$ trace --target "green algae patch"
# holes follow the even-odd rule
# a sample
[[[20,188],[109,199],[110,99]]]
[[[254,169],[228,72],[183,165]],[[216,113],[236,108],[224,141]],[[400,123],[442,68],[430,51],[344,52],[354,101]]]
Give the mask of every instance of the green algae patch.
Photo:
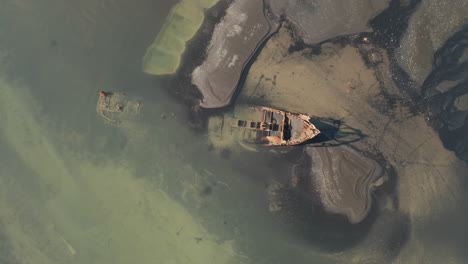
[[[166,22],[157,36],[155,40],[148,49],[143,59],[143,71],[150,74],[159,75],[175,73],[179,66],[181,60],[181,56],[185,50],[186,42],[192,38],[200,27],[204,18],[204,11],[214,5],[219,0],[183,0],[174,6],[167,17]]]

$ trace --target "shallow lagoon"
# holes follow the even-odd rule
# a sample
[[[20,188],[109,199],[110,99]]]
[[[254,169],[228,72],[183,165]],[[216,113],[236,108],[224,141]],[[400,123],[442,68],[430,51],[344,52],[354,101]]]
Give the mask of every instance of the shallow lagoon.
[[[141,58],[146,48],[162,24],[164,16],[173,3],[160,4],[143,1],[136,3],[124,1],[83,1],[78,3],[55,1],[44,3],[32,1],[8,1],[2,3],[2,25],[1,30],[2,48],[0,88],[2,94],[0,111],[3,122],[1,137],[1,220],[2,246],[1,263],[181,263],[240,263],[230,241],[217,241],[182,204],[169,195],[166,178],[194,172],[189,165],[183,165],[182,161],[166,163],[164,168],[160,167],[164,160],[157,157],[175,155],[179,150],[174,148],[171,153],[172,144],[159,145],[166,140],[153,135],[168,135],[178,127],[175,121],[166,121],[158,130],[159,116],[165,111],[179,115],[180,108],[163,103],[168,98],[156,88],[162,86],[140,72]],[[124,121],[120,127],[107,126],[96,114],[97,91],[112,90],[134,93],[146,89],[153,91],[152,98],[161,104],[143,100],[149,116]],[[181,139],[188,135],[184,132],[171,138],[182,145]],[[157,121],[147,127],[137,124],[140,120]],[[203,243],[197,243],[197,237],[203,238]],[[154,162],[145,161],[145,156]]]
[[[411,224],[402,226],[394,223],[408,223],[407,216],[382,212],[379,221],[366,223],[362,226],[336,225],[328,228],[343,237],[354,237],[342,245],[336,237],[326,249],[314,237],[316,230],[305,229],[294,215],[274,216],[268,210],[267,192],[289,171],[288,163],[269,152],[254,153],[239,151],[219,153],[209,148],[207,134],[188,129],[186,109],[164,91],[168,83],[164,78],[149,77],[141,72],[141,59],[175,1],[171,2],[103,0],[99,1],[46,1],[17,0],[2,2],[0,13],[0,48],[2,55],[0,66],[0,117],[3,122],[0,131],[0,223],[1,263],[305,263],[360,263],[364,260],[377,262],[384,255],[386,259],[410,263],[424,261],[462,263],[466,256],[462,249],[467,236],[461,231],[466,218],[466,211],[463,181],[456,177],[439,177],[438,170],[445,175],[463,175],[467,168],[462,163],[448,164],[443,162],[454,157],[449,151],[439,160],[427,163],[422,152],[413,152],[415,157],[404,164],[418,164],[402,176],[401,201],[404,213],[411,212]],[[112,127],[104,123],[95,112],[98,93],[102,90],[125,92],[130,99],[143,102],[140,114]],[[401,247],[399,238],[390,235],[405,233],[411,238]],[[434,168],[431,172],[418,176],[421,167]],[[383,234],[390,242],[375,243]],[[430,201],[420,194],[430,194]],[[434,141],[438,135],[428,134]],[[319,222],[304,223],[319,226]]]

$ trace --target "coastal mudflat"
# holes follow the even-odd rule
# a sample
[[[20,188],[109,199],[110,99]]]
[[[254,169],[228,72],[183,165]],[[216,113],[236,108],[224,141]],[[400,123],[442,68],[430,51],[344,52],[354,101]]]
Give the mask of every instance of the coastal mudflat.
[[[225,15],[218,24],[214,27],[212,35],[207,47],[204,51],[206,57],[201,65],[197,66],[191,74],[192,83],[198,88],[202,95],[200,106],[206,108],[217,108],[226,106],[230,104],[232,96],[238,87],[239,81],[245,68],[261,44],[274,29],[264,14],[264,5],[262,1],[239,0],[231,3],[227,9]]]
[[[311,180],[309,192],[316,195],[321,198],[318,199],[326,211],[333,213],[346,215],[350,223],[358,223],[364,220],[370,210],[372,198],[371,198],[374,182],[382,177],[382,169],[378,163],[370,159],[364,157],[357,152],[345,146],[329,147],[320,147],[308,146],[305,151],[311,160],[309,169],[301,172],[294,171],[293,179],[298,178],[310,177]],[[299,182],[295,185],[300,185]]]
[[[389,178],[389,182],[394,185],[395,196],[390,196],[378,202],[379,211],[401,213],[407,215],[415,227],[439,217],[442,213],[459,208],[463,194],[463,185],[460,176],[468,173],[466,165],[456,157],[454,153],[444,148],[435,131],[427,124],[424,116],[416,115],[398,101],[392,101],[387,95],[397,92],[396,85],[390,75],[388,53],[383,49],[373,46],[368,39],[351,37],[347,42],[325,42],[317,47],[312,47],[290,52],[295,43],[293,35],[286,28],[282,28],[266,45],[250,70],[238,100],[297,111],[320,117],[338,120],[360,134],[362,138],[348,145],[360,150],[381,163]],[[361,259],[380,259],[379,254],[390,254],[383,242],[372,248],[381,248],[371,253],[365,247],[357,247],[371,255],[364,257],[356,250],[351,250]],[[424,235],[412,229],[412,235],[416,237]],[[377,238],[371,234],[365,240],[370,241]],[[376,224],[383,220],[377,217]]]
[[[165,78],[141,73],[141,60],[175,1],[121,0],[45,1],[15,0],[5,2],[0,11],[0,36],[2,59],[0,65],[0,121],[0,263],[312,263],[463,263],[466,259],[466,184],[467,166],[451,151],[446,149],[437,132],[427,124],[433,118],[400,98],[401,90],[394,84],[405,77],[388,68],[395,66],[392,54],[374,43],[370,33],[336,38],[310,46],[301,44],[299,34],[292,29],[283,29],[268,42],[244,77],[245,81],[235,102],[261,104],[312,115],[326,137],[318,139],[306,147],[244,150],[228,147],[219,152],[214,149],[205,130],[192,131],[186,108],[165,93],[178,88]],[[303,159],[310,172],[310,163],[321,159],[323,167],[336,167],[345,157],[336,152],[346,148],[355,154],[340,170],[338,185],[320,189],[326,197],[339,198],[333,192],[344,186],[343,193],[353,199],[340,202],[333,206],[354,209],[355,214],[369,213],[359,224],[350,224],[344,211],[326,215],[306,199],[303,189],[295,189],[294,165]],[[101,113],[95,113],[100,91],[111,91],[141,105],[140,110],[124,115],[114,112],[105,116],[120,122],[103,121]],[[464,57],[459,51],[465,40],[455,38],[457,45],[447,45],[443,51],[463,66]],[[444,56],[438,56],[436,77],[457,63],[446,62]],[[447,103],[452,101],[458,110],[466,110],[466,97],[454,98],[447,92]],[[369,178],[373,161],[385,171],[380,180]],[[428,93],[451,90],[453,84],[445,81],[436,87],[428,86]],[[310,190],[317,186],[316,172],[303,174]],[[197,41],[192,49],[198,53],[206,47],[208,42]],[[463,81],[457,79],[454,90],[461,95]],[[361,11],[372,17],[381,8]],[[460,112],[454,112],[455,125],[460,123]],[[358,21],[359,28],[370,28],[362,21]],[[417,1],[397,1],[403,6]],[[193,54],[185,54],[185,60],[191,61]],[[465,76],[461,67],[455,76]],[[311,156],[308,147],[318,147]],[[335,34],[347,34],[352,32],[337,30]]]
[[[382,11],[389,6],[390,0],[363,0],[335,1],[314,1],[292,0],[288,1],[278,0],[267,0],[266,2],[271,11],[279,16],[284,17],[294,24],[294,28],[300,33],[304,42],[308,44],[315,44],[340,35],[346,35],[372,31],[368,22]]]
[[[466,215],[460,212],[464,200],[463,175],[467,174],[467,167],[463,160],[466,155],[466,83],[464,79],[466,55],[464,48],[466,30],[461,24],[462,17],[457,11],[454,19],[431,26],[420,21],[430,20],[431,15],[422,15],[425,11],[450,10],[444,1],[433,1],[422,4],[418,1],[355,1],[368,7],[363,9],[332,9],[319,12],[328,5],[310,1],[292,2],[266,1],[268,10],[281,17],[282,27],[266,43],[239,80],[238,93],[232,104],[246,104],[261,105],[311,115],[322,135],[310,141],[301,155],[290,155],[286,149],[270,150],[283,158],[283,167],[294,165],[288,173],[267,174],[267,208],[273,215],[282,217],[303,236],[314,237],[324,246],[327,237],[334,237],[336,246],[355,234],[337,231],[347,225],[342,221],[323,233],[309,226],[319,226],[329,220],[317,206],[339,219],[340,215],[348,218],[347,223],[360,223],[349,229],[359,230],[361,237],[354,239],[353,248],[344,251],[334,261],[371,262],[413,261],[428,258],[441,261],[459,249],[447,249],[448,254],[428,257],[423,255],[424,248],[449,247],[436,241],[429,228],[439,228],[433,222],[450,222],[448,215],[455,214],[466,220]],[[210,131],[226,125],[218,111],[208,112],[208,134],[215,148],[220,147],[223,156],[245,155],[244,163],[256,154],[246,154],[237,148],[235,141],[222,135],[210,136]],[[225,95],[226,86],[211,86],[212,95]],[[356,153],[354,162],[347,162],[346,156],[339,153],[348,151]],[[340,13],[340,18],[331,23],[326,18],[335,11]],[[265,150],[253,147],[240,146],[261,156]],[[445,224],[443,230],[462,229],[461,219],[454,228]],[[358,165],[375,163],[376,176],[365,166]],[[424,48],[413,54],[408,54],[416,44]],[[232,107],[219,110],[229,116]],[[352,20],[361,12],[363,20]],[[429,35],[434,44],[423,41]],[[457,252],[456,263],[463,259]],[[230,149],[238,153],[228,155]],[[458,235],[456,241],[465,241]],[[436,22],[442,17],[438,12]],[[450,29],[442,32],[441,27]],[[429,33],[420,35],[421,30]]]

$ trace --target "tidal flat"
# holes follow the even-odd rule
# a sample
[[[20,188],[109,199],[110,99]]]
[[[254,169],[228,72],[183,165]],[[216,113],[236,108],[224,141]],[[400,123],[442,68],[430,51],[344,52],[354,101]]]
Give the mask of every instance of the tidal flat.
[[[334,139],[341,139],[343,143],[363,151],[380,163],[387,173],[388,181],[387,185],[391,190],[390,195],[377,196],[377,210],[386,214],[406,215],[398,222],[393,222],[395,226],[408,225],[402,231],[399,244],[413,246],[414,240],[404,238],[411,233],[413,239],[425,235],[422,226],[428,226],[431,219],[437,219],[442,216],[444,211],[459,210],[464,196],[462,175],[466,175],[467,169],[465,162],[458,159],[452,151],[445,149],[437,134],[426,121],[424,115],[416,115],[405,106],[403,101],[390,101],[386,94],[398,93],[396,79],[391,77],[389,53],[385,50],[372,45],[368,37],[351,37],[348,41],[333,40],[292,52],[290,47],[294,46],[294,38],[288,29],[284,28],[269,41],[251,68],[238,100],[258,104],[263,104],[289,109],[339,121],[361,135],[361,140],[347,142],[345,137],[338,135]],[[350,250],[359,256],[359,262],[365,259],[376,261],[395,254],[387,251],[384,238],[380,236],[382,244],[375,244],[373,254],[362,256],[358,249]],[[373,226],[378,226],[379,221],[386,221],[378,216]],[[365,241],[372,241],[373,234],[371,230]],[[340,144],[339,140],[336,146],[323,146],[327,148],[338,148]],[[405,262],[405,255],[399,255],[398,259]],[[366,247],[357,246],[362,250],[367,251]],[[360,242],[365,245],[372,242]]]
[[[466,174],[464,120],[466,109],[463,44],[466,30],[460,25],[451,27],[441,38],[442,47],[434,53],[424,48],[417,56],[437,59],[422,87],[415,84],[395,57],[400,37],[411,39],[412,34],[404,35],[406,21],[420,27],[418,16],[407,19],[422,6],[418,1],[389,1],[359,1],[366,4],[362,10],[371,21],[357,21],[351,32],[341,30],[348,20],[344,19],[323,36],[309,36],[306,44],[300,32],[284,20],[281,29],[263,44],[239,78],[238,93],[233,94],[232,103],[259,104],[311,114],[325,136],[298,147],[264,148],[245,148],[227,139],[220,149],[211,142],[205,121],[230,112],[230,107],[210,111],[198,108],[181,99],[187,94],[201,96],[191,84],[191,72],[204,61],[203,53],[212,34],[203,28],[188,44],[177,73],[172,76],[152,76],[141,72],[142,59],[177,1],[121,0],[57,1],[7,0],[0,10],[0,120],[0,263],[9,263],[376,263],[463,263],[466,259]],[[303,174],[306,185],[300,185],[295,173],[298,162],[310,171],[315,161],[306,149],[317,147],[315,155],[340,163],[340,155],[328,154],[346,148],[363,160],[372,160],[382,168],[382,175],[377,180],[358,172],[342,191],[359,203],[337,203],[338,207],[351,207],[363,215],[352,224],[343,211],[331,213],[320,203],[320,194],[314,173]],[[106,122],[96,110],[100,91],[115,92],[130,102],[141,102],[140,110],[130,115],[111,114],[118,122]],[[224,14],[212,15],[208,9],[206,23],[220,20]],[[441,9],[441,13],[450,16],[449,9]],[[378,21],[391,21],[390,25],[380,25]],[[424,90],[424,97],[412,96]],[[329,20],[313,18],[326,24]],[[402,27],[393,32],[392,25]],[[441,0],[432,3],[449,3]]]

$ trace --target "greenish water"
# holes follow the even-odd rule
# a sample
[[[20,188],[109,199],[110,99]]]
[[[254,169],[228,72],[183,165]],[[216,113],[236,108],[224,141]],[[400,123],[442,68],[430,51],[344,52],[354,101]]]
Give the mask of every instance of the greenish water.
[[[166,95],[165,81],[145,74],[141,71],[142,57],[163,24],[168,12],[175,2],[106,0],[68,1],[48,0],[42,1],[15,0],[1,2],[0,17],[0,94],[0,117],[2,124],[0,131],[0,263],[255,263],[248,254],[253,254],[266,263],[290,259],[291,253],[269,254],[283,247],[282,235],[271,219],[266,208],[264,179],[246,176],[247,171],[269,176],[275,170],[258,161],[259,169],[240,163],[241,156],[233,154],[230,160],[222,158],[218,153],[209,150],[207,137],[188,128],[185,108]],[[141,113],[131,118],[123,118],[122,123],[116,126],[106,124],[96,113],[98,91],[126,92],[128,99],[142,102]]]
[[[277,158],[273,152],[260,153],[241,151],[221,153],[210,149],[207,133],[194,131],[188,127],[186,109],[166,94],[167,79],[144,74],[141,69],[143,55],[161,28],[169,11],[178,1],[126,0],[0,0],[0,174],[0,263],[227,263],[358,263],[368,255],[386,258],[400,249],[399,228],[405,217],[383,213],[376,225],[355,227],[344,225],[330,228],[336,231],[335,244],[340,249],[340,241],[351,233],[357,237],[358,246],[335,250],[320,250],[321,232],[303,239],[294,214],[278,220],[268,210],[267,187],[287,177],[290,162]],[[426,222],[417,218],[408,234],[412,242],[399,253],[407,263],[418,263],[443,243],[443,253],[439,257],[459,264],[464,254],[457,243],[465,239],[459,229],[466,218],[464,197],[454,197],[454,209],[441,210],[441,215]],[[142,102],[139,115],[122,117],[122,124],[108,125],[95,113],[98,91],[125,92],[129,99]],[[461,165],[452,169],[461,175],[467,170]],[[407,194],[418,193],[411,185]],[[415,211],[431,211],[427,208],[416,208]],[[381,234],[391,242],[381,242]],[[426,232],[440,226],[437,232]]]
[[[231,241],[220,240],[209,232],[175,197],[182,196],[169,194],[169,180],[180,181],[185,173],[188,181],[194,180],[194,171],[190,164],[174,158],[180,150],[175,146],[186,144],[187,132],[174,133],[181,124],[177,119],[163,121],[158,117],[164,112],[180,114],[180,109],[167,101],[160,84],[141,73],[141,57],[162,24],[167,12],[174,2],[136,1],[2,1],[0,34],[2,58],[0,64],[0,117],[2,121],[0,171],[0,227],[2,251],[0,263],[210,263],[239,263],[239,257]],[[118,127],[107,126],[96,114],[97,92],[101,90],[123,91],[129,94],[151,93],[152,100],[142,100],[143,108],[141,117],[125,121]],[[188,200],[195,182],[187,182],[185,189],[180,189]],[[198,244],[196,238],[203,238]]]

